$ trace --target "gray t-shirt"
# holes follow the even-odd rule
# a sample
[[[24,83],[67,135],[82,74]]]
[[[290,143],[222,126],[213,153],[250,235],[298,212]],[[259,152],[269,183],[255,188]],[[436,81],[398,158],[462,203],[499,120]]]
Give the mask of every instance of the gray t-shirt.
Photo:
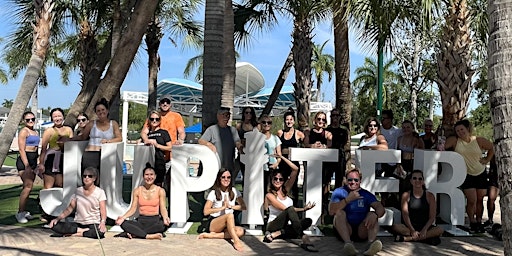
[[[234,127],[229,126],[222,128],[216,124],[207,128],[203,134],[200,139],[208,141],[212,143],[216,147],[219,157],[221,161],[221,168],[226,168],[233,172],[234,170],[235,148],[236,142],[240,141],[239,135]]]

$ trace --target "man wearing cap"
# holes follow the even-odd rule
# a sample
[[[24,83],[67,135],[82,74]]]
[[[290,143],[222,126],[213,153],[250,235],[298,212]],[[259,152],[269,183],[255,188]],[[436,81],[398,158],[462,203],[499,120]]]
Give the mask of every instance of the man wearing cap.
[[[179,113],[171,111],[171,95],[167,94],[160,97],[159,103],[161,119],[160,124],[160,128],[168,132],[174,145],[181,145],[184,141],[186,136],[185,129],[185,125],[182,117]],[[150,122],[146,121],[140,135],[142,140],[144,144],[149,145],[148,137],[149,129],[149,123]],[[172,154],[171,151],[165,151],[165,162],[166,160],[165,168],[167,171],[166,176],[166,180],[169,181],[169,171],[171,166],[171,162],[170,162]],[[164,187],[168,184],[165,182]]]
[[[182,117],[179,113],[171,111],[171,95],[167,94],[160,97],[159,103],[161,118],[160,128],[168,131],[169,134],[174,145],[181,145],[184,141],[186,136],[185,129],[185,125]],[[149,123],[146,121],[142,130],[141,135],[142,140],[146,145],[148,139],[147,134],[149,131]]]
[[[217,123],[207,128],[204,133],[198,141],[199,144],[204,145],[211,149],[213,152],[217,152],[221,161],[221,168],[227,168],[231,173],[232,177],[235,177],[234,163],[235,155],[235,146],[241,153],[243,147],[240,139],[235,127],[227,126],[231,116],[230,109],[222,106],[217,112]],[[233,183],[234,178],[232,180]]]

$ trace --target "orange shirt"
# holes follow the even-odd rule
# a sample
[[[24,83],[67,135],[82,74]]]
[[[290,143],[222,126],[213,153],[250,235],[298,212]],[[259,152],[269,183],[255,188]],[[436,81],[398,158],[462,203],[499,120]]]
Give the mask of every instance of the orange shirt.
[[[156,192],[157,196],[156,196],[152,199],[148,200],[143,198],[142,193],[140,194],[138,199],[139,209],[139,214],[146,216],[152,216],[159,215],[159,201],[158,192]]]

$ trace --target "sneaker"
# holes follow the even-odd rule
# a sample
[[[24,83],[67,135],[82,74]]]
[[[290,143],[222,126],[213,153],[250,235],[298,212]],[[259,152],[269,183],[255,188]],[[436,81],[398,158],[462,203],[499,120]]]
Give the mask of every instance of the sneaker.
[[[28,220],[33,220],[34,218],[31,214],[30,212],[25,211],[25,218]]]
[[[372,256],[376,254],[382,250],[382,242],[380,240],[376,240],[372,242],[369,247],[363,254],[368,256]]]
[[[359,253],[357,249],[354,247],[353,243],[345,243],[345,244],[342,250],[342,255],[353,256],[357,255]]]
[[[27,223],[28,221],[26,217],[26,213],[24,212],[17,212],[15,216],[18,223]]]

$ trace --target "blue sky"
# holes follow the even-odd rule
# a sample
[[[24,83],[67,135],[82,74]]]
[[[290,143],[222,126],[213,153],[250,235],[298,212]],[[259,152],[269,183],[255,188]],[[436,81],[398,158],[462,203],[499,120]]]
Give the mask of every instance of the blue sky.
[[[240,57],[239,61],[248,62],[260,70],[265,79],[265,87],[273,86],[283,64],[291,47],[291,30],[292,26],[290,21],[281,20],[279,26],[275,27],[271,32],[254,36],[254,40],[247,49],[239,49]],[[49,77],[49,87],[39,89],[39,106],[43,108],[50,107],[57,107],[68,108],[74,100],[80,89],[78,73],[74,73],[71,77],[69,85],[63,85],[60,79],[60,70],[52,68],[48,71]],[[187,61],[199,53],[195,50],[184,50],[177,48],[164,36],[160,49],[161,59],[161,69],[159,73],[159,80],[167,78],[183,78],[183,71]],[[124,82],[121,91],[147,91],[147,58],[143,50],[139,50],[137,63],[132,66]],[[314,31],[314,43],[319,44],[329,40],[324,52],[334,55],[334,45],[332,37],[332,27],[328,22],[317,25]],[[8,85],[1,85],[0,103],[7,99],[14,99],[18,91],[24,72],[17,79],[9,81]],[[363,63],[364,56],[353,39],[350,46],[351,67],[352,71]],[[5,10],[0,10],[0,22],[5,25],[0,27],[0,37],[5,39],[12,31],[13,26],[11,21],[6,18],[10,15]],[[334,102],[334,78],[330,83],[325,75],[323,87],[324,100]],[[294,75],[292,70],[285,84],[291,85]],[[0,6],[4,5],[4,0],[0,0]],[[7,66],[1,64],[5,71]]]

